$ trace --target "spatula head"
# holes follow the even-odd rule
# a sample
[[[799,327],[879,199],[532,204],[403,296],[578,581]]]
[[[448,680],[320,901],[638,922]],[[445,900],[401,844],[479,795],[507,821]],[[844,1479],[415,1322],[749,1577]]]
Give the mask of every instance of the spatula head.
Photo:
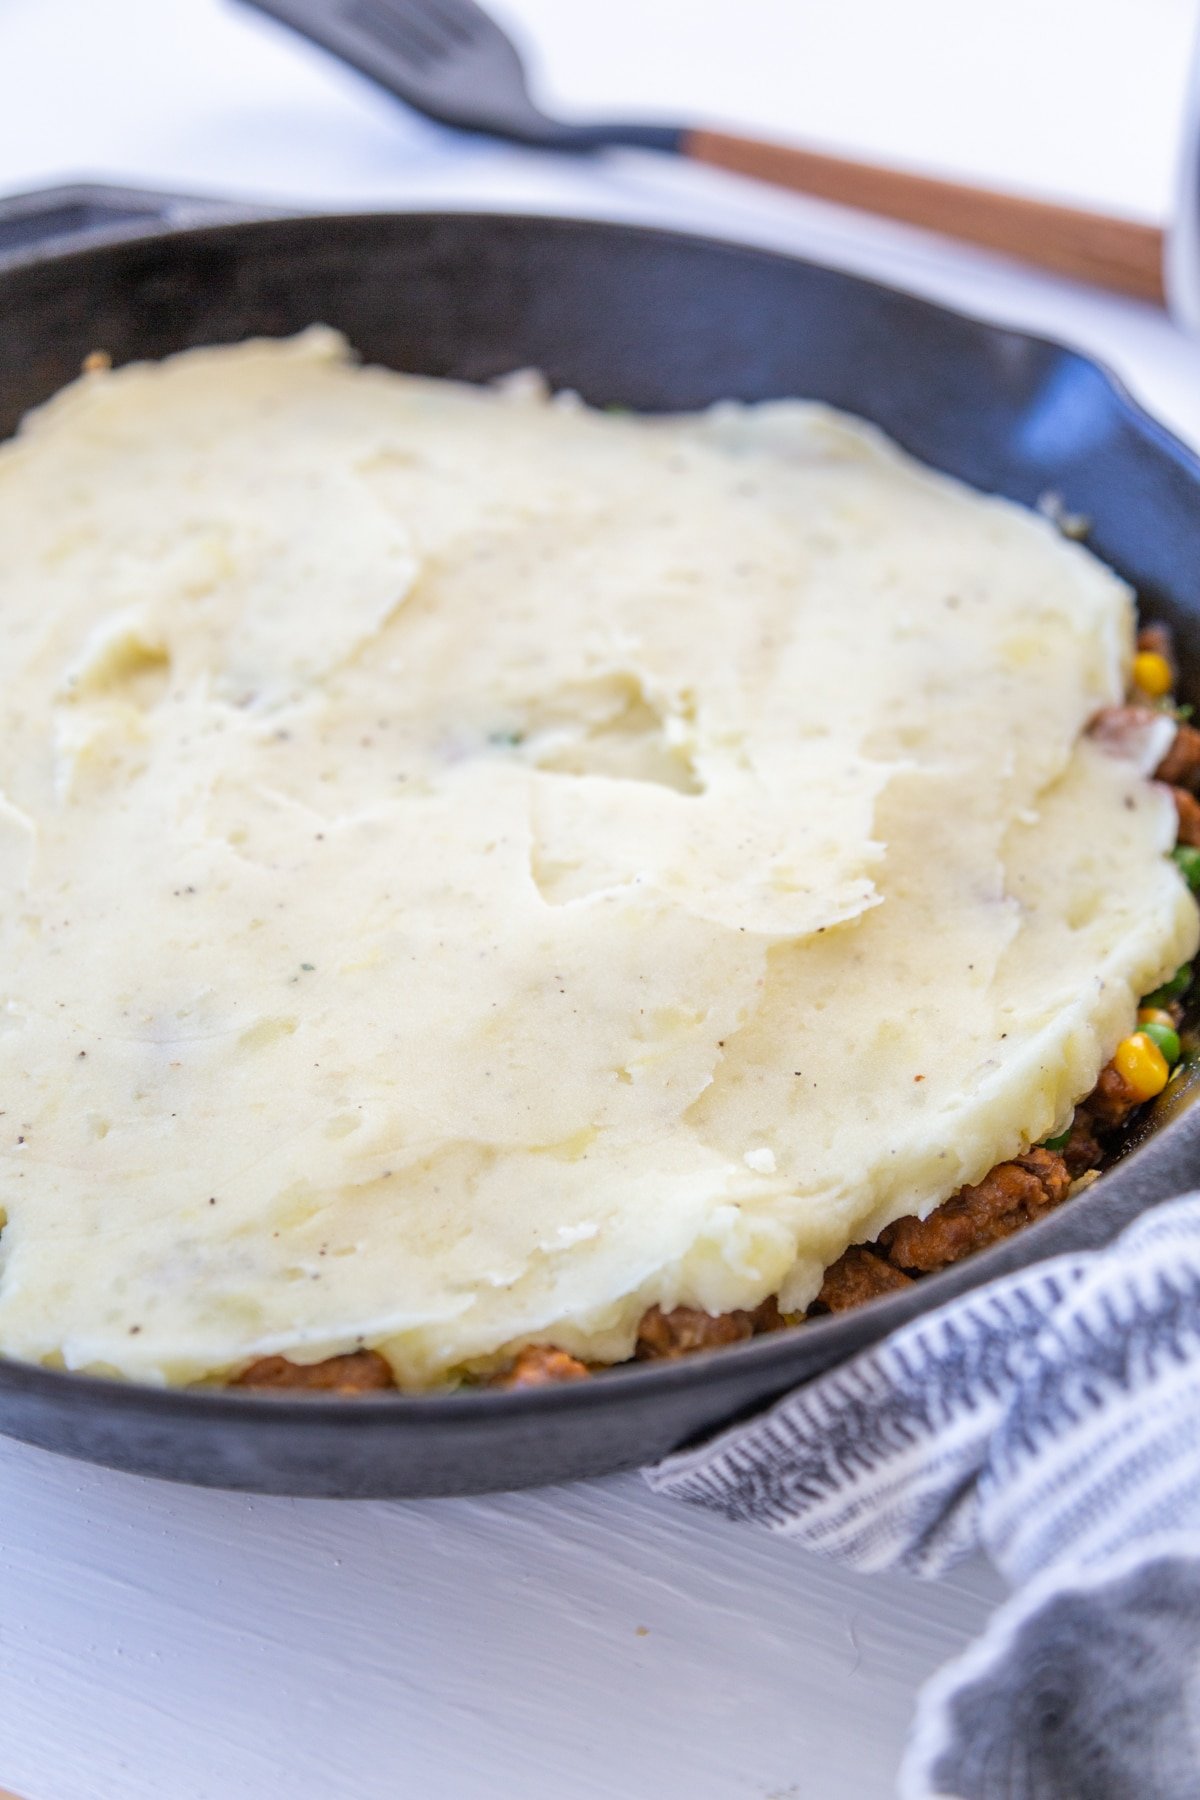
[[[252,4],[315,41],[378,82],[419,111],[445,124],[546,145],[558,144],[563,128],[543,115],[530,99],[525,69],[516,47],[500,26],[470,0],[248,0]]]
[[[417,110],[445,124],[546,148],[579,151],[619,144],[677,152],[683,136],[680,127],[627,121],[571,125],[547,116],[531,101],[525,70],[518,50],[502,28],[471,0],[246,0],[366,74]]]

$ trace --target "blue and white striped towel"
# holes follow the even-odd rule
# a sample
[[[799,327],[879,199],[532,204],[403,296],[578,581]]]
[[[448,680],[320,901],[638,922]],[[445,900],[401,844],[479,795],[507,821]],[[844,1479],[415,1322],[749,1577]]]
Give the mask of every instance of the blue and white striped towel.
[[[1019,1591],[996,1615],[983,1638],[923,1690],[899,1786],[904,1800],[1192,1800],[1200,1796],[1200,1195],[1193,1194],[1151,1211],[1105,1250],[1053,1259],[951,1302],[701,1448],[676,1455],[647,1474],[655,1490],[773,1529],[862,1571],[898,1569],[930,1578],[981,1546]]]

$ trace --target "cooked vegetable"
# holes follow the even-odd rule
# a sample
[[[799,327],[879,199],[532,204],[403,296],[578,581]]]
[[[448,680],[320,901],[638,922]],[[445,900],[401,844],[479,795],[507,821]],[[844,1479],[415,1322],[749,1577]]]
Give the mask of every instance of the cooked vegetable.
[[[1179,1059],[1181,1052],[1180,1038],[1174,1026],[1155,1021],[1140,1024],[1140,1035],[1146,1036],[1158,1047],[1169,1066],[1173,1066]]]
[[[1147,1101],[1162,1091],[1169,1077],[1168,1063],[1158,1044],[1144,1031],[1139,1030],[1120,1043],[1112,1059],[1113,1065],[1139,1102]]]
[[[1134,656],[1132,667],[1133,681],[1140,690],[1151,698],[1160,698],[1170,693],[1173,683],[1173,673],[1167,657],[1157,651],[1145,650]]]
[[[1190,888],[1194,891],[1200,890],[1200,849],[1186,844],[1179,844],[1172,852],[1173,859],[1186,879]]]

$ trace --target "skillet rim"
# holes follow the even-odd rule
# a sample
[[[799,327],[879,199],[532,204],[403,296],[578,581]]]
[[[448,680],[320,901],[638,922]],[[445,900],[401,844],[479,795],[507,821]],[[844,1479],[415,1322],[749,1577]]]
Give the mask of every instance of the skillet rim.
[[[707,1386],[717,1370],[769,1372],[758,1408],[789,1385],[787,1373],[803,1346],[855,1335],[852,1322],[871,1316],[870,1338],[792,1377],[793,1386],[832,1371],[854,1355],[871,1352],[897,1329],[935,1314],[945,1301],[1021,1269],[1044,1265],[1057,1254],[1079,1255],[1109,1240],[1128,1223],[1089,1232],[1075,1209],[1094,1194],[1129,1187],[1128,1218],[1148,1210],[1167,1196],[1152,1191],[1134,1205],[1141,1176],[1155,1189],[1158,1163],[1169,1162],[1191,1137],[1200,1158],[1200,1112],[1188,1108],[1137,1138],[1087,1193],[994,1245],[864,1306],[684,1357],[617,1364],[574,1382],[517,1390],[475,1388],[414,1394],[391,1390],[354,1396],[318,1393],[290,1394],[203,1385],[180,1387],[132,1381],[20,1361],[0,1353],[0,1391],[17,1391],[62,1408],[105,1406],[113,1413],[141,1410],[161,1419],[189,1418],[211,1422],[267,1419],[285,1426],[310,1418],[339,1431],[366,1420],[443,1430],[454,1423],[555,1414],[601,1405],[629,1388],[640,1397]],[[215,234],[263,238],[290,226],[361,230],[414,220],[470,227],[509,225],[520,231],[552,230],[689,247],[709,254],[828,273],[877,295],[915,305],[929,315],[1082,367],[1097,375],[1111,400],[1137,434],[1167,456],[1200,499],[1200,455],[1150,412],[1105,361],[1055,338],[960,309],[869,275],[754,242],[620,219],[493,208],[436,206],[339,211],[252,207],[240,202],[190,198],[181,204],[204,209],[200,222],[173,223],[170,215],[90,230],[82,243],[73,235],[50,237],[30,248],[0,253],[0,279],[89,260],[91,254],[161,243],[199,243]],[[179,206],[180,198],[165,192],[77,183],[0,198],[0,211],[93,197],[100,207],[110,197]],[[955,475],[976,493],[989,491]],[[730,1418],[704,1432],[727,1428]]]

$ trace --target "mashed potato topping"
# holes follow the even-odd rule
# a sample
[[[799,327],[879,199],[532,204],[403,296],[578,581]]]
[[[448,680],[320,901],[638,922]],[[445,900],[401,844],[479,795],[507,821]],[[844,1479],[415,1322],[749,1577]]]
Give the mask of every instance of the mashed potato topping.
[[[722,406],[699,418],[643,421],[547,399],[532,381],[491,392],[356,367],[332,332],[203,352],[83,379],[36,415],[0,456],[0,924],[4,1005],[0,1020],[0,1349],[21,1357],[169,1382],[219,1375],[275,1350],[304,1361],[371,1344],[415,1387],[543,1339],[596,1361],[623,1357],[647,1305],[805,1305],[829,1261],[897,1216],[929,1208],[1063,1122],[1133,1020],[1136,1001],[1194,950],[1197,913],[1173,864],[1170,795],[1082,734],[1095,710],[1122,697],[1132,638],[1130,593],[1109,571],[1038,518],[923,471],[869,430],[814,405]]]

